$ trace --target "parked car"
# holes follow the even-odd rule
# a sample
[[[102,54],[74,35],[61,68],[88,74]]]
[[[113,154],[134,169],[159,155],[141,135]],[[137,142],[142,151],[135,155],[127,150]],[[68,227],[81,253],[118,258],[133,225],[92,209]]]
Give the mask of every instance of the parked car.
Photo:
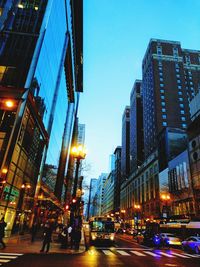
[[[124,231],[128,234],[132,235],[137,232],[134,228],[126,228],[126,231]]]
[[[174,235],[175,234],[167,233],[160,233],[160,236],[162,240],[163,245],[170,245],[177,246],[181,246],[181,242],[180,238]]]
[[[144,232],[138,232],[134,237],[134,239],[138,242],[136,243],[142,244],[144,239],[144,233],[146,232],[142,231]]]
[[[200,254],[200,237],[196,236],[191,236],[189,237],[185,240],[182,242],[182,249],[184,250],[188,250],[198,253],[196,254]]]
[[[125,229],[121,228],[117,228],[119,229],[116,229],[116,234],[121,234],[125,233]]]

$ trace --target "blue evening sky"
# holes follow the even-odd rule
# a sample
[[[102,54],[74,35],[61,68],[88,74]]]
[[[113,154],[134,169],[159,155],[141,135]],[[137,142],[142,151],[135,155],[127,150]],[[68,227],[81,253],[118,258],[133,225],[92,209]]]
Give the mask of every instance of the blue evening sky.
[[[86,146],[88,150],[86,162],[91,164],[91,171],[85,174],[89,178],[98,177],[101,172],[107,172],[109,164],[109,155],[113,153],[116,147],[121,144],[121,134],[122,116],[125,106],[129,105],[130,93],[135,80],[142,78],[141,66],[143,57],[150,39],[155,38],[169,40],[180,41],[183,48],[194,49],[200,50],[200,0],[84,0],[84,92],[81,96],[79,111],[80,123],[86,123]]]

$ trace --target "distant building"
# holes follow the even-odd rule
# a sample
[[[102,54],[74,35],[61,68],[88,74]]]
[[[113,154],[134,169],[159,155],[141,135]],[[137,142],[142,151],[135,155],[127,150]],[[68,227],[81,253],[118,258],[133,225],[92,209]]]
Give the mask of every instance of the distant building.
[[[108,175],[107,173],[102,173],[99,177],[97,181],[96,191],[95,194],[94,199],[95,211],[95,215],[99,215],[97,216],[103,215],[103,206],[104,190],[104,186],[106,179]]]
[[[115,161],[114,178],[114,210],[115,212],[119,212],[120,208],[120,194],[121,186],[122,180],[121,182],[122,177],[121,172],[121,147],[119,146],[115,149],[114,153],[115,157]]]
[[[95,215],[95,204],[94,199],[96,192],[97,180],[96,178],[92,178],[90,181],[89,193],[88,206],[87,219],[88,219],[93,216]]]
[[[85,143],[85,124],[82,124],[78,123],[78,133],[77,144],[80,145],[84,145]]]
[[[143,111],[142,90],[142,81],[140,80],[136,80],[133,87],[130,97],[130,172],[132,172],[136,170],[143,163],[144,159],[144,148],[143,127]]]
[[[109,175],[107,177],[104,184],[104,193],[102,209],[102,214],[105,215],[109,215],[109,217],[112,213],[114,217],[114,171],[111,171]]]
[[[113,154],[109,156],[109,172],[113,171],[115,168],[115,155]]]
[[[121,156],[121,168],[122,180],[126,179],[130,172],[130,108],[131,107],[127,106],[126,107],[123,114],[122,121],[122,137]]]

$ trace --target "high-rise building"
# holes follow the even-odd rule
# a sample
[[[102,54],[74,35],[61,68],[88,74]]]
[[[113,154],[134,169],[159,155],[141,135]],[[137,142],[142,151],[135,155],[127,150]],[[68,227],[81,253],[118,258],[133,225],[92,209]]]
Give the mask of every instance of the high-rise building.
[[[78,123],[78,137],[77,144],[80,145],[84,145],[85,143],[85,124],[82,124]]]
[[[115,168],[115,155],[113,154],[112,153],[109,157],[109,172],[113,171]]]
[[[123,114],[122,121],[122,137],[121,156],[121,168],[122,180],[126,179],[130,172],[130,108],[131,107],[127,106],[126,107]]]
[[[132,89],[130,97],[130,172],[132,172],[136,170],[143,163],[144,157],[144,149],[143,128],[143,112],[142,91],[142,81],[140,80],[136,80]]]
[[[1,123],[0,128],[0,165],[5,181],[1,193],[0,212],[5,215],[5,219],[9,223],[7,230],[17,230],[20,223],[27,224],[31,221],[32,211],[36,208],[35,203],[39,196],[43,199],[50,198],[53,194],[53,188],[56,184],[56,195],[59,200],[63,199],[64,179],[67,167],[74,122],[77,112],[80,92],[83,92],[82,77],[82,0],[61,1],[51,0],[31,1],[23,0],[19,1],[13,0],[0,1],[1,16],[0,21],[1,32],[0,41],[0,116]],[[40,200],[40,210],[56,207],[56,196],[48,203],[44,200]],[[48,179],[44,176],[48,173]]]
[[[120,196],[121,180],[122,176],[121,175],[121,147],[119,146],[117,146],[114,152],[115,157],[115,161],[114,178],[114,210],[115,212],[119,212],[120,206]]]
[[[143,109],[144,144],[145,156],[146,158],[157,147],[157,135],[166,127],[185,129],[190,121],[189,108],[189,99],[190,101],[199,89],[200,79],[200,51],[189,50],[187,49],[182,49],[180,42],[155,39],[151,39],[144,57],[142,65],[143,78],[142,79]]]

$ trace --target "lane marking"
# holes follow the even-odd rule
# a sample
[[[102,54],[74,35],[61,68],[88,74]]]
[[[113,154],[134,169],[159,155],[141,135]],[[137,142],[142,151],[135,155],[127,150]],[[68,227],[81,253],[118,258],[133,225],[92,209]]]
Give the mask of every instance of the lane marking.
[[[129,251],[132,253],[138,256],[147,256],[142,253],[137,251]]]
[[[145,253],[154,257],[161,257],[161,255],[148,251],[144,251]]]
[[[6,255],[17,256],[21,256],[25,254],[12,253],[1,253],[0,251],[0,255]]]
[[[11,261],[10,260],[0,259],[1,264],[2,263],[6,263]]]
[[[9,256],[5,255],[0,255],[0,259],[5,259],[3,258],[8,259],[15,259],[19,257],[17,256],[11,256],[7,255]]]
[[[164,252],[159,251],[158,253],[165,256],[171,258],[173,258],[176,257],[170,254],[168,254]]]
[[[114,253],[109,250],[102,250],[102,252],[106,255],[116,255]]]
[[[184,255],[195,258],[199,258],[200,256],[199,255],[195,255],[186,253],[182,254]]]
[[[171,252],[172,255],[178,256],[184,258],[190,258],[188,256],[174,252]]]
[[[132,256],[126,252],[122,250],[115,250],[120,254],[126,256]]]

